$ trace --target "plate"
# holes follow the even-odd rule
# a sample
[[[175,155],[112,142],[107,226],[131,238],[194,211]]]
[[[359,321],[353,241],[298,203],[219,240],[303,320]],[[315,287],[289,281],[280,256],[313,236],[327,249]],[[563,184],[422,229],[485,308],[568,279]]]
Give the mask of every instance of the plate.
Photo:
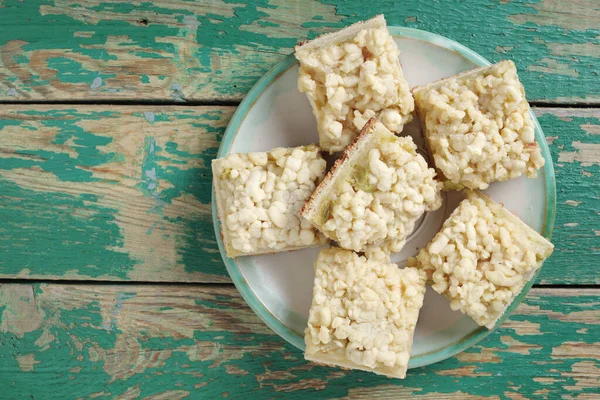
[[[212,206],[213,222],[220,252],[231,278],[244,299],[256,314],[275,332],[297,348],[304,349],[303,335],[311,302],[314,273],[313,264],[320,248],[315,248],[269,255],[240,257],[234,260],[226,256],[221,238],[216,206],[213,198]],[[222,140],[217,157],[222,157],[228,154],[270,150],[275,147],[292,147],[318,142],[316,122],[307,99],[297,88],[298,64],[293,55],[289,55],[257,82],[235,112]],[[409,369],[434,363],[452,356],[475,344],[491,332],[460,313],[451,311],[448,301],[428,287],[415,333]],[[388,27],[401,51],[400,59],[405,76],[411,86],[422,85],[482,65],[490,65],[487,60],[462,45],[443,37],[423,31],[401,27]],[[541,147],[546,163],[536,179],[519,178],[500,183],[494,183],[484,192],[504,205],[548,239],[551,235],[555,212],[555,182],[551,156],[539,123],[535,118],[536,138]],[[401,266],[436,234],[444,221],[462,198],[460,192],[445,193],[444,204],[440,210],[426,214],[419,222],[400,253],[391,258]],[[422,150],[423,139],[418,122],[414,121],[406,127],[402,135],[410,134]],[[516,308],[531,287],[533,279],[515,300],[499,323]]]

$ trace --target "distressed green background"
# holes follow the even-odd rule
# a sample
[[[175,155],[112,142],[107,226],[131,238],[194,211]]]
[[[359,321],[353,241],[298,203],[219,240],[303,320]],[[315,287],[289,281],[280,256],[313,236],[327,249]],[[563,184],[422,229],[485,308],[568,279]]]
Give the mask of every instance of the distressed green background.
[[[369,1],[368,6],[358,1],[302,1],[268,0],[243,2],[199,1],[109,2],[92,0],[80,1],[35,1],[3,0],[0,6],[0,45],[3,49],[0,96],[6,100],[45,99],[147,99],[208,101],[225,100],[239,101],[259,77],[291,51],[296,42],[338,28],[379,13],[384,13],[389,24],[412,27],[438,33],[460,42],[493,61],[509,58],[516,61],[530,100],[537,102],[597,104],[600,100],[600,87],[598,83],[600,43],[599,32],[600,11],[596,0],[563,1],[559,0],[531,1],[490,0],[450,1],[437,0],[415,1]]]
[[[597,271],[600,264],[600,6],[596,0],[490,1],[355,1],[159,1],[137,2],[0,0],[0,173],[0,399],[111,398],[131,399],[328,397],[381,398],[564,398],[595,399],[600,397],[600,279]],[[282,341],[254,316],[231,285],[216,248],[210,220],[210,162],[235,107],[258,78],[290,52],[296,42],[377,14],[384,13],[389,24],[423,29],[455,39],[493,61],[513,59],[551,147],[558,189],[557,212],[553,241],[557,247],[526,300],[501,328],[466,352],[438,364],[410,371],[406,381],[391,380],[365,373],[320,367],[304,362],[301,353]]]

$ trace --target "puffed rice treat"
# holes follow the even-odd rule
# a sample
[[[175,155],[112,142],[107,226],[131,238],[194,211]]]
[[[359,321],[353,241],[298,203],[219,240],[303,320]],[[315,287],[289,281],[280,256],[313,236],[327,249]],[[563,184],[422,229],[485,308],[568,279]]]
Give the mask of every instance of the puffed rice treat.
[[[311,41],[298,44],[295,49],[295,55],[300,63],[298,82],[298,89],[307,95],[317,121],[321,147],[331,153],[343,150],[354,138],[371,116],[380,119],[391,132],[401,133],[404,125],[412,119],[411,113],[414,109],[414,103],[409,86],[404,77],[399,59],[399,50],[388,30],[383,14],[367,21],[357,23],[339,31],[321,36]]]
[[[547,240],[500,204],[493,201],[478,191],[469,191],[465,200],[463,200],[444,223],[442,229],[416,257],[409,260],[409,265],[426,271],[435,291],[447,297],[453,310],[459,310],[470,317],[478,324],[492,329],[519,293],[553,251],[553,245]]]
[[[315,265],[315,276],[312,303],[309,314],[308,326],[305,331],[305,359],[320,363],[373,372],[379,374],[397,378],[405,377],[411,350],[414,333],[425,291],[425,274],[420,270],[408,267],[401,269],[391,262],[388,255],[379,250],[368,251],[366,256],[360,256],[352,251],[335,248],[321,250]]]
[[[502,61],[494,65],[479,68],[421,87],[414,88],[413,93],[419,118],[437,169],[441,174],[446,189],[486,189],[491,182],[508,180],[523,175],[533,179],[545,161],[535,137],[535,128],[523,87],[518,78],[516,67],[512,61]]]
[[[380,122],[373,118],[363,128],[359,136],[348,146],[299,213],[309,221],[321,232],[330,239],[335,240],[340,247],[357,251],[363,251],[370,247],[380,247],[390,252],[397,252],[404,246],[406,238],[413,232],[416,221],[426,212],[438,209],[442,202],[440,194],[442,184],[434,179],[436,170],[429,168],[423,157],[417,153],[417,149],[411,137],[396,137]]]
[[[326,162],[322,157],[320,148],[315,145],[293,148],[277,148],[270,151],[242,154],[232,154],[222,158],[213,160],[212,165],[215,194],[223,241],[227,255],[232,258],[242,255],[262,254],[299,249],[327,243],[327,239],[312,227],[310,223],[299,216],[300,210],[315,188],[325,175]]]

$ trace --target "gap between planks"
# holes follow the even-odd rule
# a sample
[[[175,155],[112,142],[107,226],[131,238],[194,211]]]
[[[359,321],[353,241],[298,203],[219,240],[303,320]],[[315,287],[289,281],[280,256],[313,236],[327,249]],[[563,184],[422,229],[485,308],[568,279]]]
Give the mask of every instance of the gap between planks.
[[[116,286],[131,286],[135,285],[144,286],[174,286],[197,287],[224,288],[233,288],[236,286],[232,283],[191,282],[165,281],[122,281],[100,280],[74,280],[52,279],[20,279],[0,278],[0,286],[6,284],[52,284],[59,285]],[[566,284],[534,284],[531,289],[560,289],[577,290],[600,289],[600,284],[576,284],[572,285]]]
[[[183,100],[179,101],[157,100],[150,99],[122,100],[117,99],[113,100],[91,100],[34,100],[30,101],[26,100],[14,101],[0,101],[0,106],[26,105],[30,106],[43,105],[55,105],[59,106],[63,105],[102,106],[169,106],[182,107],[184,106],[199,107],[239,106],[241,102],[236,100],[222,100],[200,101],[191,100],[189,101]]]
[[[96,100],[91,99],[89,100],[36,100],[0,101],[0,106],[25,105],[33,106],[40,105],[84,105],[107,106],[171,106],[182,107],[187,106],[192,107],[239,106],[241,102],[236,100],[216,100],[204,101],[190,100],[174,101],[146,99],[124,100],[117,99],[111,100],[102,99]],[[576,109],[596,109],[600,108],[600,104],[588,103],[557,103],[542,101],[533,101],[529,102],[530,106],[537,108],[546,108],[555,109],[559,108]]]

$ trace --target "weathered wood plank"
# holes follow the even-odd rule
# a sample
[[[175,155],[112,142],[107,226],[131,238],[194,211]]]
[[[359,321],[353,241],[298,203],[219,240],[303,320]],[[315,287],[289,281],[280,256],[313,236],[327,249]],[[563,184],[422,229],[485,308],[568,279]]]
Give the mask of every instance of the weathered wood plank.
[[[597,83],[600,61],[599,11],[595,0],[562,1],[558,0],[529,1],[479,0],[463,1],[450,4],[433,0],[397,3],[392,0],[373,0],[366,8],[363,3],[338,0],[256,0],[238,3],[210,0],[197,2],[160,0],[136,3],[95,0],[2,0],[0,4],[0,100],[148,99],[175,100],[239,100],[268,69],[290,52],[296,42],[384,12],[389,24],[412,27],[438,33],[463,43],[493,61],[507,58],[515,60],[531,100],[551,102],[600,103],[600,87]]]
[[[75,279],[97,279],[218,282],[227,280],[216,244],[210,215],[211,183],[210,161],[216,154],[220,138],[233,109],[226,107],[209,107],[186,109],[174,107],[76,107],[69,106],[34,107],[4,107],[0,112],[0,254],[0,275],[9,278],[37,277]]]
[[[600,284],[600,276],[597,271],[600,262],[600,111],[593,109],[576,110],[572,109],[551,109],[537,108],[535,112],[544,130],[552,155],[555,170],[557,190],[556,218],[552,241],[555,245],[555,252],[545,264],[540,276],[540,283],[577,283]],[[579,279],[582,274],[585,278]]]
[[[143,106],[15,106],[3,106],[0,112],[0,255],[0,278],[86,279],[185,282],[225,282],[228,278],[215,243],[210,213],[211,181],[210,161],[216,154],[220,139],[234,107],[198,107],[194,108]],[[600,109],[537,109],[537,113],[548,137],[556,167],[558,194],[556,225],[553,241],[556,245],[555,255],[545,263],[539,282],[557,284],[600,284],[597,269],[600,259],[600,238],[598,218],[598,194],[600,190]]]
[[[39,285],[5,284],[0,287],[0,378],[4,396],[11,398],[105,398],[137,398],[162,394],[166,398],[220,398],[276,398],[283,397],[302,398],[317,394],[321,399],[348,396],[356,398],[408,398],[412,396],[446,399],[484,398],[593,398],[600,394],[600,289],[533,289],[525,301],[503,326],[479,344],[457,356],[434,365],[409,371],[406,381],[393,380],[369,374],[316,366],[304,361],[301,352],[284,342],[259,321],[231,286],[77,285],[44,284]]]

